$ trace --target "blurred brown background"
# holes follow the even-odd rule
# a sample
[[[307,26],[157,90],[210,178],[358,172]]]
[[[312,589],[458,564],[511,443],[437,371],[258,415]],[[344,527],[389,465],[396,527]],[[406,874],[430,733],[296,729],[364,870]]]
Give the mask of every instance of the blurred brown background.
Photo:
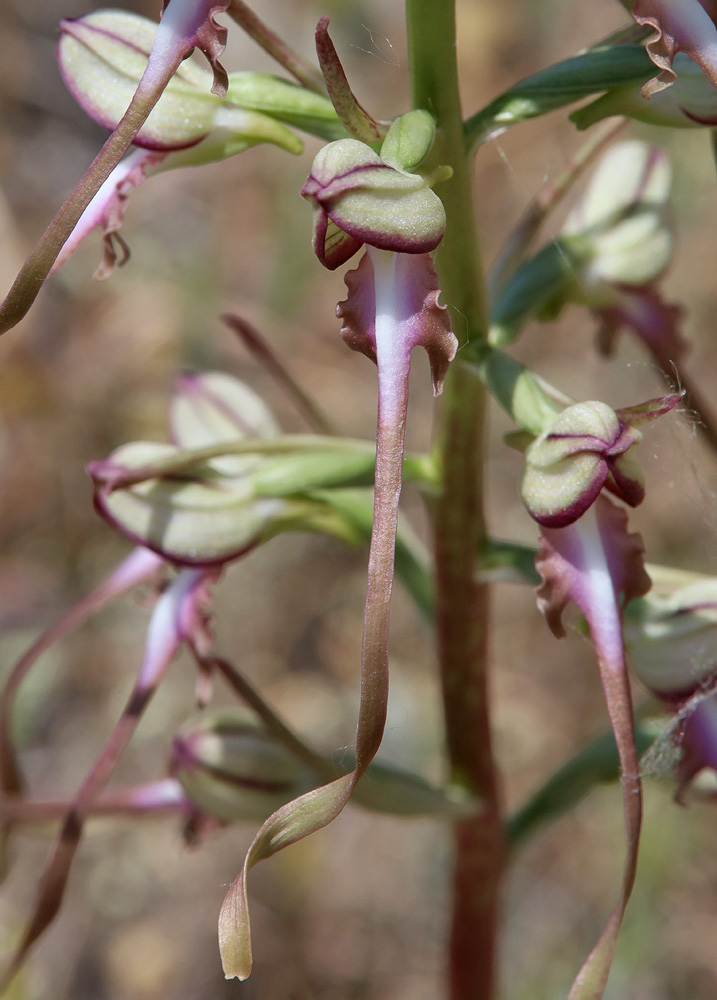
[[[236,310],[262,329],[296,376],[349,435],[373,435],[375,391],[372,367],[341,344],[333,311],[344,283],[315,264],[310,251],[310,212],[297,195],[318,144],[309,138],[302,158],[261,147],[223,164],[162,176],[133,194],[123,234],[132,246],[132,261],[105,284],[89,280],[99,258],[99,238],[91,239],[47,286],[29,317],[0,343],[0,497],[0,610],[3,672],[43,627],[100,579],[129,547],[93,514],[86,463],[130,439],[165,439],[167,402],[173,377],[181,368],[222,368],[266,394],[288,430],[306,429],[287,402],[217,320],[221,311]],[[437,823],[378,819],[351,808],[330,829],[263,865],[252,876],[256,969],[247,984],[222,981],[216,945],[216,915],[254,831],[239,827],[221,832],[193,852],[182,845],[177,820],[98,821],[89,827],[60,920],[37,948],[13,995],[34,1000],[187,1000],[236,997],[269,1000],[434,1000],[442,995],[442,955],[447,917],[448,842]],[[320,538],[286,535],[230,569],[217,592],[217,648],[234,658],[300,731],[330,748],[351,744],[356,706],[365,556]],[[5,0],[0,7],[0,283],[4,292],[24,256],[104,138],[63,89],[53,55],[58,19],[96,8],[83,0]],[[647,786],[647,816],[640,871],[607,997],[635,1000],[712,1000],[717,994],[717,866],[713,806],[673,806],[670,788],[653,781]],[[614,902],[622,858],[620,795],[613,786],[599,791],[520,853],[505,892],[504,993],[513,1000],[561,998]],[[504,585],[496,589],[495,732],[509,807],[514,807],[569,754],[606,727],[606,717],[590,647],[575,636],[556,644],[539,618],[530,589]],[[120,711],[141,653],[147,611],[126,598],[47,655],[22,693],[17,731],[37,795],[70,794]],[[458,5],[464,106],[468,114],[519,78],[588,45],[625,21],[615,2],[461,0]],[[648,478],[648,502],[630,520],[645,536],[650,560],[717,573],[714,464],[685,419],[673,415],[650,430],[641,451]],[[670,298],[687,304],[686,332],[695,345],[689,363],[710,399],[717,387],[714,280],[715,174],[706,133],[631,132],[667,144],[674,155],[677,255],[665,287]],[[354,89],[375,115],[390,118],[409,107],[402,5],[369,0],[280,3],[256,0],[256,11],[309,56],[315,21],[326,12]],[[626,405],[661,393],[665,383],[639,346],[623,337],[617,357],[607,363],[592,350],[594,320],[573,308],[555,328],[533,326],[516,352],[572,395]],[[489,262],[526,202],[580,141],[563,112],[523,125],[483,147],[477,161],[478,221]],[[441,726],[430,636],[399,587],[393,616],[391,712],[384,754],[439,779]],[[162,775],[172,733],[192,711],[192,667],[185,659],[175,665],[119,769],[119,779]],[[509,422],[494,410],[491,432],[489,513],[493,534],[535,543],[536,532],[515,495],[520,458],[501,444]],[[50,841],[48,830],[16,835],[0,910],[0,950],[7,951],[22,927]],[[430,442],[432,406],[425,360],[415,365],[408,446],[423,449]],[[225,63],[230,68],[274,68],[253,45],[233,31]],[[406,512],[425,531],[421,501],[408,494]],[[126,7],[156,18],[158,2],[127,1]]]

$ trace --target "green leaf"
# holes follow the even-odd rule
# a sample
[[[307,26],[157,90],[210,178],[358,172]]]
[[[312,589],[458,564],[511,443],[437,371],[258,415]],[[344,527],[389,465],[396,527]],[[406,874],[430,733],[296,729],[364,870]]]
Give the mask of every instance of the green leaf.
[[[655,69],[643,45],[621,45],[590,51],[553,65],[523,80],[499,96],[465,122],[464,131],[468,148],[472,149],[516,123],[537,117],[575,102],[591,95],[622,85],[645,80],[654,75]]]
[[[519,847],[543,825],[557,818],[575,806],[599,784],[618,782],[620,775],[619,757],[613,733],[609,731],[604,733],[581,750],[554,773],[536,793],[506,822],[506,833],[511,850]],[[648,751],[655,739],[655,729],[647,724],[639,723],[635,730],[636,747],[640,757]]]
[[[584,261],[580,242],[573,237],[570,241],[556,239],[546,245],[534,256],[522,264],[503,288],[491,310],[489,337],[489,343],[495,347],[502,347],[510,343],[517,337],[525,323],[532,317],[540,316],[552,318],[560,312],[566,292],[578,269]]]
[[[427,624],[433,625],[435,609],[435,587],[428,554],[421,541],[402,518],[398,527],[395,558],[396,574],[412,597]],[[332,489],[311,494],[333,509],[356,528],[357,532],[367,544],[370,539],[373,520],[373,491],[357,489]]]

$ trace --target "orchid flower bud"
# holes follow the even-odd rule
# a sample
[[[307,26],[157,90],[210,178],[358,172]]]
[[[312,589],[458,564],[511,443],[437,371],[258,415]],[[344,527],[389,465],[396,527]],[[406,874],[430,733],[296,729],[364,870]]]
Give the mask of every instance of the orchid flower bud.
[[[234,711],[210,715],[191,722],[183,728],[173,742],[170,772],[179,781],[188,797],[198,809],[222,822],[245,821],[262,822],[276,809],[316,784],[316,776],[282,745],[252,715]]]
[[[60,70],[65,84],[86,113],[96,122],[108,129],[114,128],[128,106],[146,66],[158,25],[147,19],[124,11],[104,10],[75,19],[60,21],[60,37],[57,53]],[[174,75],[134,141],[136,145],[163,150],[182,148],[197,142],[210,131],[215,111],[224,103],[219,96],[210,92],[211,75],[191,60],[185,60]]]
[[[525,450],[525,463],[520,488],[521,496],[532,517],[545,527],[558,528],[572,524],[590,507],[604,488],[631,506],[638,506],[644,498],[644,476],[632,449],[643,439],[637,425],[655,419],[674,408],[682,398],[682,394],[673,394],[632,407],[614,410],[600,401],[581,402],[567,407],[546,423],[542,432]]]
[[[628,451],[643,438],[640,432],[624,423],[610,407],[598,400],[575,404],[563,410],[527,448],[520,490],[522,498],[532,517],[542,525],[549,527],[563,527],[574,522],[590,507],[604,486],[632,506],[637,506],[644,497],[644,484],[641,468]]]
[[[89,470],[95,482],[96,508],[116,529],[179,565],[214,565],[232,560],[284,530],[324,531],[352,545],[361,540],[357,527],[323,495],[311,493],[335,486],[369,485],[373,478],[374,450],[334,440],[312,439],[294,448],[292,438],[282,440],[275,449],[270,442],[279,432],[269,409],[249,388],[221,372],[180,377],[172,404],[171,427],[174,444],[135,442],[117,449],[108,459],[91,463]]]
[[[53,272],[73,253],[95,227],[102,227],[104,238],[104,257],[95,277],[104,278],[111,274],[117,259],[116,242],[121,246],[126,261],[128,249],[117,233],[123,221],[129,191],[157,173],[184,166],[198,165],[230,157],[264,141],[296,154],[302,151],[302,143],[276,116],[277,109],[292,105],[285,88],[268,86],[264,75],[254,87],[235,86],[228,100],[210,91],[212,75],[190,60],[185,60],[179,67],[133,142],[147,151],[132,151],[117,165],[91,201],[55,259]],[[115,128],[130,102],[145,71],[159,27],[148,19],[120,11],[100,11],[83,17],[62,22],[58,58],[63,79],[77,101],[94,121],[109,129]],[[301,103],[305,122],[319,100],[332,111],[327,100],[314,96]],[[254,105],[269,105],[275,114],[265,114],[249,104],[252,89],[256,90]]]
[[[561,243],[569,249],[573,241],[582,248],[588,242],[590,254],[579,269],[569,294],[588,305],[602,322],[598,343],[605,354],[611,351],[616,333],[623,325],[636,333],[664,368],[680,359],[687,347],[677,328],[682,310],[662,300],[656,286],[670,262],[673,244],[672,229],[668,215],[671,170],[667,154],[662,148],[635,141],[614,145],[600,161],[585,192],[568,217],[561,233]]]
[[[599,345],[603,353],[610,353],[617,331],[626,326],[639,336],[663,367],[680,359],[687,347],[678,330],[681,309],[662,301],[656,286],[670,262],[673,241],[668,209],[671,172],[667,154],[659,147],[636,141],[629,141],[612,146],[597,165],[587,188],[569,215],[559,236],[520,267],[503,289],[492,311],[491,341],[498,346],[513,340],[530,314],[542,319],[554,319],[569,301],[588,306],[600,320]]]
[[[134,145],[165,151],[184,149],[200,143],[202,148],[184,162],[202,163],[227,156],[260,142],[273,142],[293,152],[301,152],[301,142],[280,122],[247,107],[238,100],[242,88],[237,85],[225,100],[210,91],[212,76],[190,59],[181,64],[134,140]],[[119,11],[109,10],[62,22],[57,54],[63,79],[74,98],[93,120],[108,129],[113,129],[124,113],[146,67],[159,26],[145,18]]]
[[[667,153],[659,147],[634,140],[615,144],[604,155],[592,175],[587,188],[569,215],[560,234],[568,244],[575,239],[590,241],[590,259],[580,272],[579,280],[592,286],[586,294],[592,300],[598,300],[605,286],[613,284],[644,286],[660,276],[669,262],[672,248],[672,234],[666,216],[671,179],[671,169]]]
[[[365,244],[381,249],[421,255],[435,249],[443,237],[446,221],[443,205],[424,177],[387,162],[366,144],[354,139],[342,139],[321,148],[314,161],[311,173],[301,192],[314,208],[314,250],[322,264],[332,270],[344,263]],[[389,148],[391,157],[406,141],[392,139]],[[406,154],[411,161],[415,158],[415,149]],[[424,122],[420,121],[422,136]]]

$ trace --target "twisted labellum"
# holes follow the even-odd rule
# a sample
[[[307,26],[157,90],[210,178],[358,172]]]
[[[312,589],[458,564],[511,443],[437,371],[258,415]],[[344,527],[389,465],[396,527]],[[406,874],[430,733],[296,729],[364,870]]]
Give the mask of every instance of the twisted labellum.
[[[348,298],[337,307],[343,322],[342,335],[350,346],[375,360],[378,370],[378,412],[373,529],[370,550],[362,648],[361,699],[357,728],[355,769],[349,774],[307,793],[276,811],[263,825],[249,849],[242,869],[224,901],[219,920],[220,949],[226,977],[245,979],[251,972],[252,960],[247,889],[247,874],[256,863],[329,824],[339,815],[377,751],[382,737],[387,710],[389,617],[403,457],[411,350],[417,345],[424,346],[430,355],[435,392],[440,391],[447,366],[457,347],[446,308],[439,305],[435,273],[429,256],[400,254],[369,247],[358,268],[347,276]]]

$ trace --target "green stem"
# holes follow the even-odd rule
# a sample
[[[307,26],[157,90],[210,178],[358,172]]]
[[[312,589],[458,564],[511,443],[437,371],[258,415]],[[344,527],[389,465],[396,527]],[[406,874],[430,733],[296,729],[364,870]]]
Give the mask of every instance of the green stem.
[[[436,572],[436,622],[442,681],[447,742],[452,780],[483,800],[484,808],[478,816],[455,825],[455,874],[449,974],[451,1000],[492,1000],[496,991],[496,948],[499,896],[506,850],[498,800],[498,780],[492,750],[487,690],[489,604],[487,587],[476,582],[477,554],[485,544],[482,482],[485,392],[474,372],[458,361],[446,380],[442,418],[437,447],[444,486],[434,505]],[[450,308],[459,341],[485,342],[487,325],[484,284],[475,228],[469,162],[466,156],[457,75],[455,17],[453,0],[407,0],[406,5],[414,106],[430,110],[437,122],[437,135],[429,167],[447,163],[454,169],[453,178],[438,188],[447,211],[447,233],[435,258],[443,296]]]
[[[292,75],[305,88],[317,94],[324,95],[326,91],[324,81],[318,69],[293,50],[283,39],[265,24],[243,0],[233,0],[226,13],[266,52]]]

